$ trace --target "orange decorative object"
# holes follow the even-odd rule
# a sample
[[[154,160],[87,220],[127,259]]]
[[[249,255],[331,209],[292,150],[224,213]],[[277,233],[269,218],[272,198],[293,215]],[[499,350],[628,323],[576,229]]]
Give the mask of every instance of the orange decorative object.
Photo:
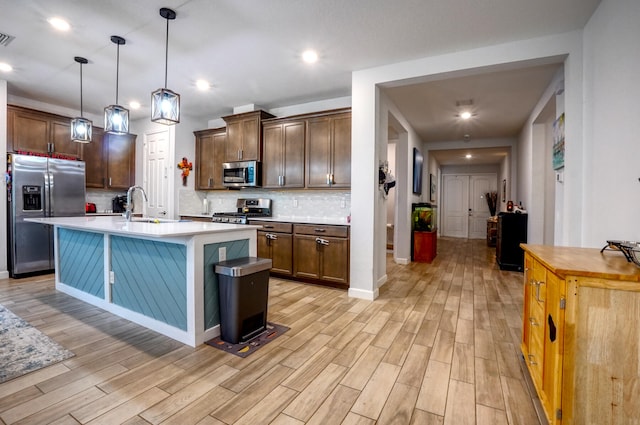
[[[188,178],[190,172],[193,168],[193,164],[185,157],[183,157],[181,162],[177,164],[177,167],[182,170],[182,174],[181,174],[183,185],[184,186],[188,185],[187,184],[187,176]]]

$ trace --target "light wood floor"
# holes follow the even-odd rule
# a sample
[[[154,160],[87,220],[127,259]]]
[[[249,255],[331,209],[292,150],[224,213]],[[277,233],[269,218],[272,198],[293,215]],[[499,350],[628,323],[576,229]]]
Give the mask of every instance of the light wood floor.
[[[392,424],[530,424],[539,425],[531,393],[526,384],[519,351],[521,327],[522,273],[497,270],[493,250],[482,241],[439,239],[438,256],[432,264],[399,265],[387,261],[388,280],[375,302],[348,298],[345,291],[275,279],[270,282],[269,320],[291,327],[288,332],[244,360],[205,345],[193,349],[55,291],[51,275],[18,280],[0,280],[0,303],[75,353],[75,357],[0,385],[0,423],[41,424],[148,424]]]

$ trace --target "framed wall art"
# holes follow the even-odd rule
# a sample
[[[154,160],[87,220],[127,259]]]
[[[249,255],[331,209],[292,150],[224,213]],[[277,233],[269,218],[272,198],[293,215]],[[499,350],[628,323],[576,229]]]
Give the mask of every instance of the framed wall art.
[[[565,142],[564,125],[564,121],[565,117],[564,112],[553,124],[553,137],[552,160],[553,169],[556,170],[564,167]]]

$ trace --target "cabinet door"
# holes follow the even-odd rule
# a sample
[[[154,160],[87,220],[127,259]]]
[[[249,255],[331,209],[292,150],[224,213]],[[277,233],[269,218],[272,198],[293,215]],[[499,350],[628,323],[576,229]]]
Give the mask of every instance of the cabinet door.
[[[562,408],[562,392],[564,337],[565,311],[563,307],[566,292],[565,281],[548,270],[546,276],[547,283],[546,298],[546,307],[544,343],[544,356],[542,394],[541,401],[552,423],[558,418],[556,412]]]
[[[305,121],[286,123],[283,126],[283,148],[284,152],[283,159],[283,186],[291,188],[304,188],[305,137]]]
[[[271,272],[283,275],[293,275],[292,247],[292,241],[293,239],[291,234],[278,233],[263,231],[258,231],[258,256],[272,259],[272,265]]]
[[[135,183],[135,142],[136,136],[131,134],[121,135],[105,134],[104,138],[107,144],[107,178],[108,188],[126,190]]]
[[[104,135],[102,129],[94,127],[93,132],[92,142],[87,144],[82,144],[82,159],[86,164],[86,169],[85,173],[86,179],[86,188],[106,188],[106,167],[105,144],[103,139]]]
[[[326,281],[348,286],[349,270],[349,266],[348,262],[349,256],[349,244],[348,239],[325,237],[319,238],[325,241],[326,245],[316,243],[320,253],[320,261],[321,267],[320,274],[320,278]]]
[[[196,170],[196,179],[195,186],[196,190],[205,190],[213,188],[213,165],[214,151],[213,134],[196,135],[196,158],[195,162]]]
[[[306,186],[312,188],[329,188],[330,160],[331,123],[329,118],[324,118],[310,119],[307,124],[306,151]]]
[[[241,120],[242,130],[242,141],[240,159],[244,161],[249,160],[261,160],[260,150],[261,134],[261,122],[259,116],[249,118]]]
[[[202,190],[219,189],[223,189],[222,180],[222,164],[225,160],[226,138],[226,130],[222,128],[210,131],[196,132],[196,189]]]
[[[227,122],[227,136],[226,147],[225,162],[230,162],[237,161],[241,160],[242,143],[243,133],[242,135],[243,126],[241,121]]]
[[[11,136],[7,143],[12,146],[12,152],[21,151],[39,153],[48,153],[50,140],[49,137],[49,130],[50,120],[46,115],[34,112],[19,109],[13,110],[13,122],[9,124],[12,130],[10,132]]]
[[[341,188],[346,188],[350,187],[351,169],[351,113],[338,115],[332,119],[332,149],[331,158],[332,164],[331,175],[331,183],[332,187]]]
[[[70,121],[52,120],[50,123],[50,131],[52,146],[52,152],[78,158],[80,155],[80,147],[82,144],[72,141],[71,138]],[[95,126],[92,135],[92,144],[95,139]]]
[[[262,185],[266,188],[278,188],[282,185],[283,165],[283,124],[276,124],[263,127],[263,151],[262,174]]]
[[[294,235],[294,245],[293,249],[294,265],[294,276],[304,278],[319,279],[320,275],[319,252],[319,247],[316,241],[316,236],[308,235]]]

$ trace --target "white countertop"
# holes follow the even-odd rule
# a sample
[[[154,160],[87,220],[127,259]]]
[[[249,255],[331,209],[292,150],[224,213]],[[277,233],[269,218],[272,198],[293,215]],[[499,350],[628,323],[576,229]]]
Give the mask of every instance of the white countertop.
[[[250,220],[297,223],[304,224],[316,224],[337,225],[350,226],[350,223],[348,223],[346,217],[342,218],[334,217],[321,217],[299,216],[277,216],[273,217],[260,217],[250,218]],[[201,214],[180,214],[180,216],[185,217],[211,218],[211,214],[207,215]]]
[[[136,221],[141,218],[135,218],[128,222],[121,216],[80,216],[74,217],[31,218],[24,221],[54,225],[66,228],[104,233],[135,236],[156,237],[160,238],[164,237],[185,236],[204,234],[229,232],[257,228],[261,226],[240,225],[208,222],[188,221],[177,221],[153,223]]]

